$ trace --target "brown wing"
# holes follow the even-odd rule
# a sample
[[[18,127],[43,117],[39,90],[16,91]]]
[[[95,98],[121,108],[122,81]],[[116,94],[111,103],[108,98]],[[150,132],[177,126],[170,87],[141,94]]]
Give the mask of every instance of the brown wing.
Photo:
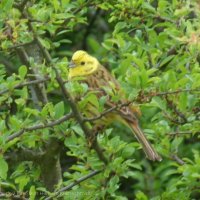
[[[121,98],[118,104],[125,104],[129,102],[125,99],[125,95],[123,92],[120,88],[120,84],[117,81],[110,73],[106,68],[100,65],[97,71],[93,74],[87,77],[87,78],[85,81],[88,85],[91,91],[98,91],[97,95],[99,98],[106,95],[106,91],[104,90],[104,86],[110,87],[111,88],[115,90],[115,92],[118,92],[118,94],[120,93]],[[132,122],[138,119],[136,117],[138,114],[134,108],[130,106],[126,106],[116,111],[123,117],[123,118],[127,120]],[[107,108],[114,107],[116,104],[116,102],[111,101],[111,97],[110,99],[109,95],[106,104]]]

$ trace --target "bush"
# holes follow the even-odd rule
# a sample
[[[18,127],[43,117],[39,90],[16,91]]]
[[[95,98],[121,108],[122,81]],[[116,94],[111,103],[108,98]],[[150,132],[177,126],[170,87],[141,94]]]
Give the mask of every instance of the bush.
[[[198,199],[199,195],[200,167],[199,143],[200,117],[199,101],[200,83],[199,53],[200,47],[200,23],[199,1],[169,1],[165,0],[155,1],[128,1],[122,0],[118,1],[80,0],[76,1],[62,0],[45,1],[9,0],[3,0],[0,4],[0,39],[1,43],[0,60],[0,111],[1,115],[0,128],[0,186],[1,190],[0,197],[6,199],[50,199],[62,196],[66,199],[135,199],[139,200],[154,199]],[[95,146],[88,144],[88,135],[91,131],[82,120],[77,104],[71,96],[72,93],[83,94],[88,91],[87,85],[79,83],[72,84],[68,80],[68,64],[73,53],[79,49],[83,49],[99,59],[101,63],[117,78],[126,93],[127,99],[139,105],[141,110],[140,124],[146,134],[163,158],[161,162],[148,161],[134,138],[123,124],[114,123],[97,135]],[[79,101],[79,106],[91,102],[99,107],[103,113],[105,99],[99,99],[93,94]]]

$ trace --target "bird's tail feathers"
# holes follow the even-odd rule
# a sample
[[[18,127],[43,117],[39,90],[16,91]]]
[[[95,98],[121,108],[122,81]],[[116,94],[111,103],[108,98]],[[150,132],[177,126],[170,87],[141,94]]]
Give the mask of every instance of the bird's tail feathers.
[[[153,161],[161,161],[162,159],[161,157],[152,146],[137,123],[131,123],[130,125],[132,130],[134,131],[134,134],[139,142],[142,146],[145,153],[148,159],[152,160]]]

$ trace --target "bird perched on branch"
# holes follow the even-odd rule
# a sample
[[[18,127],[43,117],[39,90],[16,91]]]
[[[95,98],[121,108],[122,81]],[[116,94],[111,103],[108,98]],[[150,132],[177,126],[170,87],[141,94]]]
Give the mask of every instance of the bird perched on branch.
[[[114,107],[115,109],[103,116],[97,121],[94,122],[97,124],[107,124],[112,122],[116,120],[122,122],[131,129],[136,138],[142,146],[143,149],[148,159],[155,161],[161,161],[162,159],[149,142],[143,132],[139,126],[137,116],[138,114],[134,106],[130,105],[125,97],[125,95],[120,88],[121,88],[118,82],[99,62],[96,58],[90,55],[86,51],[78,50],[73,54],[72,59],[69,65],[69,80],[73,79],[76,77],[81,77],[81,81],[85,82],[88,86],[90,91],[94,91],[99,100],[102,96],[106,96],[105,108],[109,109]],[[84,115],[91,118],[99,115],[99,111],[92,103],[88,103],[84,110]],[[113,100],[108,91],[112,91],[113,93],[120,94],[121,99],[117,102]],[[116,106],[120,104],[121,106]],[[123,107],[122,105],[127,105]]]

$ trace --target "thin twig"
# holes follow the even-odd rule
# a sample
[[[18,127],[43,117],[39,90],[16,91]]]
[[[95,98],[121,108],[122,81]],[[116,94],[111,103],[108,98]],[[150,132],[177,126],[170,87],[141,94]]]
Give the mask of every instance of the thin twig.
[[[87,120],[87,122],[94,121],[95,121],[102,118],[104,116],[108,114],[113,111],[117,110],[118,109],[122,109],[120,108],[128,106],[133,102],[126,102],[128,103],[118,104],[110,108],[105,110],[105,111],[101,113],[97,116],[90,118],[84,118],[85,123]]]
[[[30,41],[30,42],[23,43],[15,44],[11,46],[8,47],[8,49],[15,49],[21,47],[26,46],[32,43],[34,41]]]
[[[66,191],[70,190],[75,186],[88,179],[100,173],[101,172],[103,171],[101,170],[97,170],[93,171],[89,174],[80,178],[76,180],[72,183],[67,186],[62,188],[58,191],[56,192],[51,196],[47,198],[44,199],[46,200],[50,200],[58,196],[63,195],[62,193]]]
[[[158,16],[153,17],[156,19],[168,22],[175,24],[177,23],[177,21],[169,19],[169,18],[157,15]]]
[[[5,192],[7,193],[0,192],[0,199],[8,199],[23,200],[29,200],[23,196],[25,196],[25,192],[24,194],[21,192],[12,192],[14,193],[10,192]]]
[[[200,134],[200,131],[195,132],[189,131],[177,131],[175,132],[167,133],[167,135],[172,136],[178,136],[189,135],[193,135]]]
[[[176,119],[168,114],[167,112],[163,110],[164,116],[169,120],[175,124],[181,125],[185,123],[183,122],[182,122],[177,119]]]
[[[148,62],[150,67],[150,68],[154,68],[153,61],[152,62],[152,57],[149,51],[147,51]],[[145,27],[144,32],[144,39],[146,44],[148,45],[149,41],[149,37],[148,32]]]
[[[12,88],[13,89],[17,89],[25,86],[32,85],[45,82],[51,78],[43,78],[45,79],[41,79],[30,81],[20,83]],[[10,89],[5,89],[1,91],[0,90],[0,95],[1,95],[10,91]]]
[[[53,127],[60,124],[73,117],[73,115],[74,114],[70,113],[66,115],[65,115],[59,119],[48,123],[46,124],[40,124],[36,125],[21,129],[21,130],[11,135],[7,138],[6,142],[8,142],[20,136],[26,132],[34,131],[39,129],[50,128],[48,127]]]
[[[163,96],[171,94],[176,94],[184,92],[200,92],[200,89],[178,89],[180,90],[173,91],[161,92],[150,95],[152,94],[149,95],[151,96]]]
[[[165,98],[165,99],[168,104],[169,108],[171,108],[177,116],[178,116],[183,120],[179,121],[181,124],[183,124],[187,123],[187,119],[185,115],[178,109],[177,105],[175,105],[175,103],[171,100],[168,98],[168,94]]]
[[[144,93],[144,91],[140,91],[139,95],[137,97],[134,101],[139,102],[149,102],[153,97],[158,96],[162,96],[160,97],[164,96],[165,97],[169,95],[173,95],[186,92],[200,92],[200,89],[177,89],[179,90],[171,91],[160,92],[154,91],[149,91],[148,93]]]
[[[171,159],[175,161],[180,165],[184,165],[185,163],[182,159],[177,156],[178,155],[173,154],[172,156],[171,154]]]
[[[102,118],[104,116],[108,114],[113,111],[114,111],[123,107],[129,106],[130,104],[134,102],[135,101],[131,101],[126,103],[120,104],[118,104],[110,108],[105,110],[105,111],[101,113],[97,116],[90,118],[84,118],[84,121],[89,121],[87,122],[94,121],[95,121]],[[167,92],[154,93],[150,94],[152,93],[148,94],[148,95],[152,97],[155,96],[165,96],[171,94],[175,94],[183,92],[187,92],[200,91],[200,90],[196,89],[184,89],[180,90]],[[179,122],[175,121],[175,122],[179,124]],[[166,112],[165,114],[168,116]]]

